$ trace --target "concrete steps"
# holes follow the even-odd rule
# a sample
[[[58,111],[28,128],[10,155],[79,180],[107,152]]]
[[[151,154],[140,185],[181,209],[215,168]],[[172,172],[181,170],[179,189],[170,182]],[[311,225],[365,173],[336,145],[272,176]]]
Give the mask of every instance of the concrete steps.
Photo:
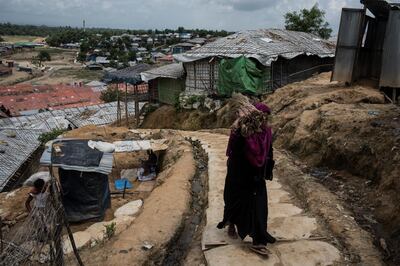
[[[268,259],[263,258],[255,254],[248,249],[248,245],[251,239],[247,237],[243,242],[239,239],[234,240],[228,237],[226,230],[220,230],[216,228],[217,223],[222,220],[224,204],[223,199],[223,192],[226,173],[226,157],[225,152],[228,141],[228,136],[204,132],[185,132],[180,133],[189,138],[200,141],[209,158],[208,167],[209,180],[208,207],[206,211],[207,220],[202,239],[202,246],[208,265],[212,266],[235,265],[299,265],[303,266],[310,265],[330,265],[341,262],[341,255],[338,249],[332,245],[324,241],[315,218],[311,217],[302,209],[294,205],[291,194],[284,190],[279,180],[279,176],[275,176],[273,181],[267,183],[269,206],[268,231],[280,240],[276,244],[267,246],[271,253]],[[318,241],[314,236],[320,236]]]

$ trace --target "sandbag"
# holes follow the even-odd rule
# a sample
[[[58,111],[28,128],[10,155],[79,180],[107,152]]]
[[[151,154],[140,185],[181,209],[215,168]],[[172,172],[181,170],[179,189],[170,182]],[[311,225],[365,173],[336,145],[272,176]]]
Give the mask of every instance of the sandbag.
[[[33,186],[35,181],[39,179],[41,179],[46,183],[50,181],[51,177],[49,172],[37,172],[29,177],[23,184],[25,186]]]
[[[115,152],[114,151],[115,149],[115,145],[111,143],[99,141],[95,141],[89,140],[88,142],[88,146],[93,149],[96,149],[102,152],[109,153]]]
[[[138,173],[138,169],[124,169],[122,170],[121,171],[121,178],[125,178],[132,182],[134,182],[137,178]]]

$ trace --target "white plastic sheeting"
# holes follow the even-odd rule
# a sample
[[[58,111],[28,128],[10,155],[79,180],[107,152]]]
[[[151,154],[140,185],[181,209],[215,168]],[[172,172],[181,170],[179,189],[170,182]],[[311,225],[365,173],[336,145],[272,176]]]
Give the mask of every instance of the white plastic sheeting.
[[[147,82],[154,79],[159,78],[170,78],[175,79],[182,78],[184,75],[185,71],[182,63],[173,63],[149,70],[141,73],[141,77],[143,81]]]
[[[115,152],[129,152],[138,151],[149,150],[158,151],[165,150],[169,147],[165,144],[166,140],[164,139],[161,139],[157,140],[141,140],[121,141],[117,141],[113,143],[115,146]]]

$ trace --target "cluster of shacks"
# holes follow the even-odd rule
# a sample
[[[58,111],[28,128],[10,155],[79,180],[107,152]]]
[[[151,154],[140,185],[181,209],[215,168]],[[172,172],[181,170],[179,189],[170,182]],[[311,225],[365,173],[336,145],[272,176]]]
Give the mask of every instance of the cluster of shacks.
[[[148,81],[156,80],[150,88],[157,88],[159,101],[171,104],[176,102],[178,94],[183,91],[191,94],[206,95],[229,96],[233,91],[237,91],[252,94],[260,94],[277,89],[289,83],[306,79],[316,73],[332,70],[335,48],[334,44],[309,33],[291,31],[279,29],[265,29],[243,31],[220,39],[196,49],[190,50],[184,53],[174,55],[175,60],[181,63],[144,72],[142,76]]]

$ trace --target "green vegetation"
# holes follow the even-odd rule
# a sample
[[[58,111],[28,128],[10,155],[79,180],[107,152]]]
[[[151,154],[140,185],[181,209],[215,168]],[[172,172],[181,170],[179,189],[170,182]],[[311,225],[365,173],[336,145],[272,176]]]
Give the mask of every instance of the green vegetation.
[[[51,46],[59,47],[61,44],[72,43],[80,42],[80,40],[86,38],[89,34],[82,30],[78,29],[72,29],[68,28],[70,29],[64,29],[58,32],[53,33],[46,38],[46,42]]]
[[[3,42],[4,40],[0,35],[0,42]]]
[[[310,10],[306,9],[303,9],[298,12],[294,11],[295,12],[289,12],[284,15],[285,21],[285,28],[288,30],[307,32],[315,34],[322,38],[327,39],[331,36],[332,30],[329,26],[329,23],[325,21],[325,11],[319,8],[317,3]]]
[[[171,29],[158,30],[160,29],[139,30],[113,29],[99,28],[87,28],[85,32],[80,28],[75,28],[67,26],[63,27],[36,26],[30,25],[17,25],[9,23],[0,23],[0,35],[23,35],[32,36],[47,37],[46,40],[50,46],[58,46],[63,43],[70,43],[79,42],[83,39],[95,36],[100,33],[104,37],[109,37],[115,35],[130,34],[137,35],[146,34],[152,36],[156,34],[165,34],[177,32],[181,33],[186,32],[197,36],[204,37],[208,35],[215,36],[219,36],[223,37],[229,34],[226,30],[217,31],[202,29],[186,29],[183,27],[179,27],[175,30]],[[173,42],[173,40],[169,40],[169,42]]]
[[[51,132],[43,133],[38,137],[38,139],[43,145],[47,143],[48,141],[56,139],[57,137],[65,132],[65,130],[61,129],[53,129]]]
[[[51,57],[48,51],[44,50],[43,50],[39,52],[37,56],[32,59],[32,63],[40,67],[42,66],[42,62],[47,61],[51,61]]]
[[[112,88],[108,87],[107,90],[101,92],[100,99],[105,102],[113,102],[118,100],[118,96],[121,100],[121,96],[118,89],[116,88]]]
[[[86,53],[80,51],[78,54],[77,59],[77,61],[82,63],[86,61]]]
[[[201,105],[204,104],[205,98],[205,96],[203,95],[192,95],[194,96],[190,96],[186,101],[187,104],[192,104],[197,103],[197,102],[201,104]]]
[[[113,222],[112,223],[104,225],[105,229],[104,233],[104,237],[107,239],[109,239],[113,236],[115,235],[116,229],[116,224],[117,223]]]
[[[48,51],[44,50],[43,50],[39,52],[38,56],[37,56],[39,60],[46,61],[51,61],[51,57]]]

